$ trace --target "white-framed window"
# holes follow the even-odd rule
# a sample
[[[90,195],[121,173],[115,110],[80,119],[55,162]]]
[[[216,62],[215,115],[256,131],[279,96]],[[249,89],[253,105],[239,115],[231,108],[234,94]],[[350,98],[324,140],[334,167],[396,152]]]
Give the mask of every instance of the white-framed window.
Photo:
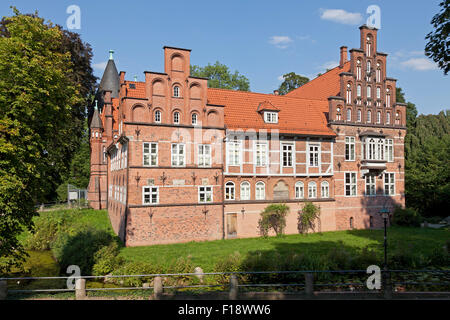
[[[389,90],[386,95],[386,107],[390,107],[390,95]]]
[[[144,142],[143,145],[143,166],[157,166],[158,164],[158,145],[159,144],[155,143]]]
[[[255,145],[256,153],[255,151],[256,158],[255,162],[257,167],[258,166],[261,167],[265,167],[267,164],[267,154],[268,156],[267,150],[268,146],[267,143],[256,143]]]
[[[173,117],[173,123],[175,124],[179,124],[180,122],[180,113],[178,112],[174,112]]]
[[[198,197],[199,203],[206,203],[211,202],[213,201],[213,197],[212,186],[199,186],[198,189]]]
[[[127,168],[128,162],[128,143],[124,143],[122,146],[121,151],[122,149],[122,168]]]
[[[341,109],[338,107],[337,106],[336,113],[336,120],[341,120]]]
[[[293,145],[291,144],[282,144],[282,163],[283,167],[292,167],[293,165]]]
[[[232,182],[227,182],[225,185],[225,200],[235,200],[235,184]]]
[[[321,197],[324,198],[329,198],[330,196],[329,187],[329,183],[327,181],[323,181],[321,184]]]
[[[349,82],[347,85],[346,99],[346,103],[348,104],[351,104],[352,96],[351,84]]]
[[[355,159],[355,137],[345,137],[345,160],[348,161],[354,161]]]
[[[211,166],[211,146],[209,145],[198,145],[198,166],[203,167],[207,167]]]
[[[387,112],[386,115],[386,124],[390,124],[391,120],[390,118],[391,118],[390,112]]]
[[[361,80],[361,60],[357,60],[356,75],[357,80]]]
[[[371,123],[371,118],[372,118],[371,114],[371,110],[368,110],[367,113],[367,123]]]
[[[276,112],[271,112],[268,111],[264,112],[264,121],[267,123],[278,123],[278,113]]]
[[[378,124],[381,123],[381,113],[379,110],[377,113],[377,122]]]
[[[367,98],[371,98],[371,86],[367,86]]]
[[[356,173],[354,172],[346,172],[345,175],[345,196],[356,196],[357,192],[357,182]]]
[[[393,139],[386,139],[385,142],[385,153],[386,161],[391,162],[395,161],[394,160],[394,150]]]
[[[241,161],[240,160],[241,143],[238,141],[229,141],[228,143],[227,141],[228,151],[228,165],[231,166],[239,166]]]
[[[159,187],[149,186],[144,186],[143,189],[143,204],[158,204],[159,202]]]
[[[361,97],[361,86],[359,83],[357,86],[357,97]]]
[[[361,122],[362,120],[362,111],[359,109],[358,108],[357,115],[357,122]]]
[[[367,61],[367,70],[366,70],[368,74],[370,72],[371,68],[371,61],[369,61],[371,60]]]
[[[175,97],[179,97],[181,96],[180,87],[178,86],[174,86],[173,89],[173,96]]]
[[[241,183],[240,190],[240,200],[250,200],[251,195],[250,194],[250,183],[247,181],[245,181]]]
[[[309,166],[312,167],[318,167],[319,165],[319,154],[320,146],[316,144],[312,144],[310,145],[309,146]]]
[[[161,123],[161,112],[160,110],[156,110],[154,114],[154,122],[157,123]]]
[[[350,121],[352,120],[352,111],[349,107],[347,110],[347,119],[345,120]]]
[[[317,198],[317,186],[316,182],[309,182],[308,185],[308,198],[315,199],[313,198]]]
[[[295,198],[298,199],[303,199],[304,197],[304,183],[300,181],[299,181],[295,183]]]
[[[172,144],[171,152],[172,150],[171,156],[171,160],[172,166],[176,167],[180,167],[185,166],[185,145],[183,144]]]
[[[191,121],[192,125],[197,125],[198,123],[198,115],[195,113],[193,113],[191,117]]]
[[[384,195],[395,195],[395,174],[393,173],[384,173]]]
[[[380,99],[381,97],[381,88],[379,87],[377,87],[376,90],[377,99]]]
[[[366,159],[369,160],[385,160],[384,157],[384,139],[372,138],[368,137],[365,141],[366,155]]]
[[[258,200],[264,200],[265,198],[265,186],[264,182],[260,181],[256,183],[255,188],[255,199]]]
[[[376,176],[374,175],[366,175],[365,178],[365,192],[366,196],[375,196],[376,194]]]

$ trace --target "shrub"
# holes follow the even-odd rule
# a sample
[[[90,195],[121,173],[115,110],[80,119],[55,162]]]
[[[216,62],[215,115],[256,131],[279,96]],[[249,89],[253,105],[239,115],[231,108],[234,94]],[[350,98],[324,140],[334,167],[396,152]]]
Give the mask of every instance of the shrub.
[[[411,208],[406,208],[404,209],[400,207],[396,207],[394,211],[393,216],[392,222],[394,225],[403,226],[419,227],[422,220],[422,218],[418,212],[415,209]]]
[[[277,236],[281,236],[284,232],[284,229],[286,225],[286,220],[285,218],[290,209],[287,205],[283,204],[271,204],[265,208],[263,212],[260,213],[261,217],[258,222],[258,226],[261,234],[265,237],[267,237],[270,229],[273,229]]]
[[[311,202],[306,202],[304,206],[301,211],[298,212],[298,228],[299,232],[303,234],[308,232],[308,230],[310,230],[314,231],[316,225],[316,221],[318,221],[320,217],[320,207],[316,206]]]
[[[94,263],[92,270],[94,275],[104,275],[108,274],[120,266],[124,262],[123,258],[118,256],[120,251],[119,245],[116,241],[112,241],[108,246],[101,247],[94,255]]]

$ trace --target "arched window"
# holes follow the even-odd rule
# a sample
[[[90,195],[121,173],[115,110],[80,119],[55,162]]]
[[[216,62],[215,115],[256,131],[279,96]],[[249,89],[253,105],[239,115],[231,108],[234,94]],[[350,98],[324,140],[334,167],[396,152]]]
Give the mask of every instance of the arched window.
[[[181,96],[180,87],[178,86],[174,86],[173,89],[173,96],[175,97],[179,97]]]
[[[227,182],[225,185],[225,200],[235,200],[235,184],[232,182]]]
[[[351,104],[352,94],[351,89],[351,85],[349,82],[347,85],[347,93],[346,98],[347,98],[346,102],[347,104]]]
[[[371,55],[371,36],[369,35],[367,36],[366,49],[366,54],[369,58]]]
[[[295,183],[295,198],[298,199],[303,199],[304,197],[304,186],[303,182],[299,181]]]
[[[180,113],[178,112],[174,112],[173,117],[173,123],[175,124],[179,124],[180,122]]]
[[[397,125],[400,125],[401,121],[401,117],[400,112],[397,111],[396,113],[396,117],[395,122]]]
[[[358,59],[357,62],[356,72],[356,76],[357,80],[361,80],[361,60]]]
[[[371,121],[371,112],[369,109],[367,112],[367,122],[370,123]]]
[[[314,182],[309,182],[308,187],[308,198],[316,198],[317,196],[317,184]]]
[[[192,123],[192,125],[197,125],[198,121],[198,115],[195,113],[193,113],[191,117]]]
[[[386,107],[390,107],[390,90],[389,87],[386,91]]]
[[[362,114],[361,109],[358,109],[357,114],[357,121],[360,122],[361,122]]]
[[[376,92],[377,98],[378,99],[382,98],[381,97],[381,88],[379,87],[378,86],[376,90],[377,94]]]
[[[361,97],[361,85],[358,84],[357,87],[357,96],[360,97]]]
[[[250,200],[250,183],[246,181],[245,181],[241,183],[240,196],[240,200]]]
[[[337,107],[336,112],[336,120],[341,120],[341,108],[339,107]]]
[[[354,227],[354,221],[353,217],[350,217],[349,222],[350,229],[353,229]]]
[[[388,111],[386,114],[386,124],[390,124],[390,114]]]
[[[371,86],[367,86],[367,98],[371,98]]]
[[[380,63],[377,63],[376,77],[376,81],[377,83],[381,82],[381,67]]]
[[[367,61],[367,71],[366,69],[367,73],[370,73],[371,69],[371,61]]]
[[[369,219],[369,227],[372,228],[374,227],[373,218],[373,216],[370,216]]]
[[[264,182],[261,181],[256,183],[256,188],[255,196],[256,200],[264,200],[265,198],[265,186]]]
[[[324,198],[329,198],[329,183],[326,181],[325,181],[321,183],[321,197]]]
[[[154,114],[154,122],[157,123],[161,123],[161,111],[157,110],[156,110]]]
[[[381,113],[379,110],[377,113],[377,123],[381,123]]]
[[[352,119],[352,112],[350,108],[348,108],[347,111],[347,121],[351,121]]]

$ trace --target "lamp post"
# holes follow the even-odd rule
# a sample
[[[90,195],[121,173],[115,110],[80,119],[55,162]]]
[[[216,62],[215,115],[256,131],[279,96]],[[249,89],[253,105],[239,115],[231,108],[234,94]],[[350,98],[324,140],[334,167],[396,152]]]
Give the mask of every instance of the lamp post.
[[[390,299],[392,298],[392,294],[390,286],[390,276],[388,273],[387,252],[387,220],[389,216],[389,210],[386,208],[382,208],[384,209],[381,209],[379,213],[380,213],[383,219],[384,223],[384,268],[383,266],[384,275],[383,279],[384,295],[386,299]]]

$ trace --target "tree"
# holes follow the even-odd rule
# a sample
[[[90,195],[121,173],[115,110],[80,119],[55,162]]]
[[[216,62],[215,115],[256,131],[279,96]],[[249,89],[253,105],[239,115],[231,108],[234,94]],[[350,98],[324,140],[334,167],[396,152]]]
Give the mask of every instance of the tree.
[[[208,78],[208,86],[211,88],[219,88],[235,90],[246,91],[250,91],[250,85],[249,81],[245,76],[241,75],[236,71],[232,74],[227,66],[217,61],[214,65],[209,64],[205,67],[201,67],[196,65],[192,65],[190,70],[191,76]]]
[[[310,230],[314,231],[316,225],[316,221],[320,221],[320,207],[316,206],[311,202],[306,202],[304,206],[301,211],[298,212],[298,228],[300,233],[304,234],[308,232],[308,230]]]
[[[286,220],[285,218],[290,209],[286,204],[271,204],[265,208],[263,212],[261,212],[260,217],[258,224],[260,232],[264,237],[267,237],[270,229],[273,229],[277,236],[281,236],[284,232],[284,229],[286,225]]]
[[[73,65],[70,52],[62,52],[63,33],[58,27],[35,16],[23,15],[13,7],[14,16],[7,18],[8,22],[2,26],[6,32],[0,35],[0,218],[0,272],[7,272],[13,265],[19,265],[26,255],[16,236],[24,229],[31,229],[33,225],[32,219],[35,214],[35,202],[44,196],[53,178],[51,175],[69,161],[63,157],[75,148],[72,135],[77,133],[73,124],[79,120],[72,107],[81,105],[84,101],[79,84],[72,79]]]
[[[283,82],[280,86],[278,90],[280,95],[284,95],[295,89],[296,89],[310,81],[309,80],[309,78],[293,73],[295,72],[291,72],[284,75],[283,76],[284,80]]]
[[[450,40],[449,36],[450,30],[450,0],[444,0],[439,4],[441,8],[440,12],[433,17],[431,23],[435,30],[427,34],[426,38],[428,41],[425,48],[425,54],[432,59],[438,64],[439,68],[443,70],[444,74],[447,75],[450,70]]]

